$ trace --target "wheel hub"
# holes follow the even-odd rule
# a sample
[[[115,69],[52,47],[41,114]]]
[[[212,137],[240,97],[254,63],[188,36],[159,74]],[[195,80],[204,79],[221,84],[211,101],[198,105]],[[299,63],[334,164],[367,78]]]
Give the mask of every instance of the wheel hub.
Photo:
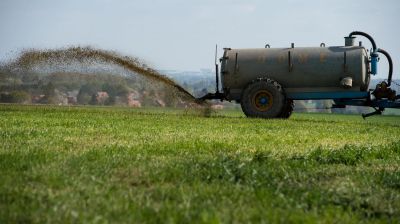
[[[265,90],[261,90],[263,91],[259,91],[254,95],[253,100],[253,104],[255,108],[259,111],[265,111],[269,110],[272,106],[273,102],[273,98],[271,93]]]

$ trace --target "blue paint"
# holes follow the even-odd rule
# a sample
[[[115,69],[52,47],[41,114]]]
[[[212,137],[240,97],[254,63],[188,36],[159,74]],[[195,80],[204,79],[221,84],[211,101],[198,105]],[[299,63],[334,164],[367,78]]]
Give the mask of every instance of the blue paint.
[[[364,99],[369,97],[369,92],[301,92],[297,93],[287,93],[287,97],[290,99],[297,100],[308,100],[315,99],[313,100],[326,99]]]
[[[400,100],[392,101],[390,101],[386,99],[382,100],[372,101],[371,104],[372,107],[385,108],[400,108]]]
[[[391,101],[387,99],[383,99],[377,100],[368,101],[367,99],[347,99],[345,100],[335,101],[335,105],[354,106],[365,106],[379,108],[400,108],[400,100]],[[400,97],[400,95],[397,96]]]
[[[379,72],[377,71],[378,69],[378,62],[379,58],[378,53],[374,52],[372,53],[371,54],[371,74],[375,75]]]
[[[265,97],[263,97],[259,100],[260,104],[264,105],[268,104],[268,99]]]

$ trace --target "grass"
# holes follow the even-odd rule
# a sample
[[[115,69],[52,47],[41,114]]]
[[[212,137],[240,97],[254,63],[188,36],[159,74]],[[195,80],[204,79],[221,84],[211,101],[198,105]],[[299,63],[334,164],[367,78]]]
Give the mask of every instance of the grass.
[[[209,118],[198,116],[198,112],[173,110],[82,107],[33,106],[0,105],[0,223],[26,223],[85,222],[186,223],[300,222],[343,223],[377,223],[399,222],[400,215],[400,118],[395,116],[378,116],[363,120],[360,115],[295,114],[288,120],[265,120],[244,118],[242,114],[236,111],[215,113]]]

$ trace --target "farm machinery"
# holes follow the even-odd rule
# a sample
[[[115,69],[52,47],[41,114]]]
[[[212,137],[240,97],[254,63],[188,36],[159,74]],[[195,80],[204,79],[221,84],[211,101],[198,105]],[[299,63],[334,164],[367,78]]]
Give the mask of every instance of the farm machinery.
[[[344,108],[348,106],[361,106],[375,108],[374,112],[362,115],[365,117],[381,114],[387,108],[400,108],[400,95],[390,88],[392,83],[393,63],[389,53],[377,47],[373,38],[365,32],[355,31],[345,37],[345,45],[326,47],[324,43],[317,47],[295,47],[293,42],[289,48],[272,48],[267,44],[265,48],[249,49],[240,49],[224,48],[224,52],[220,62],[221,66],[220,75],[217,60],[216,61],[216,92],[207,94],[199,99],[204,100],[216,99],[240,102],[243,111],[247,117],[274,118],[288,118],[292,113],[294,106],[293,100],[333,100],[332,108]],[[389,73],[387,79],[377,84],[375,89],[369,89],[371,76],[378,73],[379,55],[385,55],[389,64]],[[372,49],[368,50],[363,46],[361,40],[357,46],[355,40],[356,36],[363,36],[371,42]],[[223,88],[219,89],[220,79]]]

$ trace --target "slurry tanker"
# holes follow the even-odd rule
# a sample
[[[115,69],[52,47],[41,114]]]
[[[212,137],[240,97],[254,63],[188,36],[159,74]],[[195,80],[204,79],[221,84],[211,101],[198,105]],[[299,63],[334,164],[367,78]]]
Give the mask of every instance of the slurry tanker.
[[[219,66],[216,62],[216,92],[207,94],[199,99],[203,100],[216,99],[234,101],[241,104],[242,109],[246,116],[264,118],[288,118],[292,113],[294,106],[293,100],[333,100],[333,108],[344,108],[348,106],[363,106],[375,108],[374,112],[362,116],[366,117],[382,113],[385,108],[400,108],[400,95],[390,88],[392,81],[393,65],[392,60],[388,52],[377,47],[373,38],[365,32],[355,31],[345,37],[345,46],[325,46],[324,42],[317,47],[295,47],[293,43],[287,48],[272,48],[267,44],[264,48],[248,49],[242,49],[224,48],[224,52],[220,60],[221,68],[219,72]],[[389,73],[387,79],[379,84],[373,89],[369,89],[370,77],[378,73],[379,55],[385,56],[389,64]],[[363,36],[371,42],[372,50],[367,50],[360,41],[356,46],[355,41],[356,36]]]

